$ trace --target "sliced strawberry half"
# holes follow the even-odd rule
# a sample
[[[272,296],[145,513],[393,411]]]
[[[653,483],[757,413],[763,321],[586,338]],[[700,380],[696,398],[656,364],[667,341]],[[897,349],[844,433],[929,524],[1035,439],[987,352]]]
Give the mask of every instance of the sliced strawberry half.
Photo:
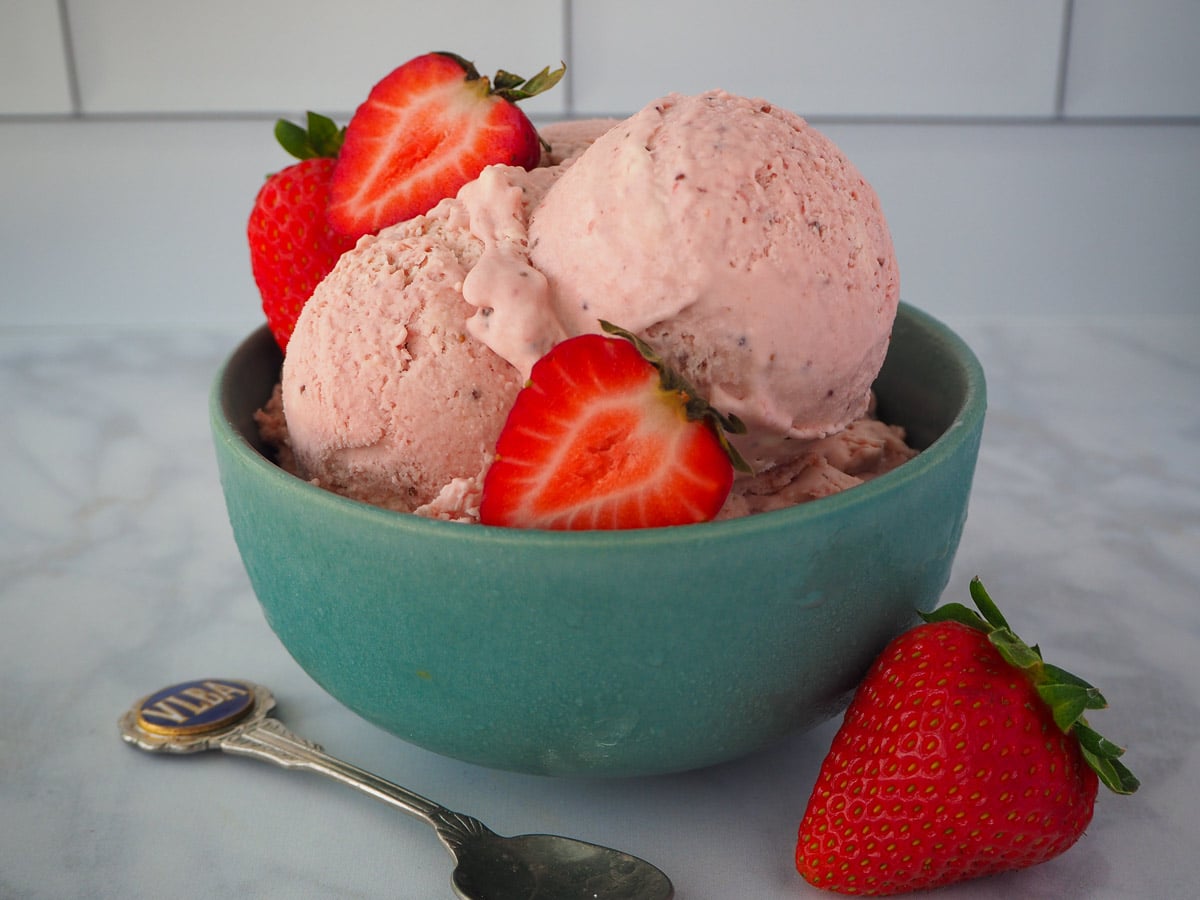
[[[547,68],[528,80],[500,69],[493,81],[479,74],[473,63],[455,54],[440,52],[419,56],[395,69],[375,86],[350,121],[332,182],[328,218],[335,228],[355,238],[428,211],[442,199],[454,195],[488,165],[503,164],[532,168],[540,161],[541,146],[535,127],[514,103],[554,87],[566,70],[564,66],[552,72]]]
[[[725,438],[725,431],[738,432],[745,428],[736,418],[719,415],[677,374],[663,364],[650,347],[627,332],[603,322],[605,329],[616,338],[592,333],[562,341],[533,366],[529,382],[518,395],[497,443],[497,457],[485,478],[480,513],[483,524],[562,530],[626,529],[696,523],[713,519],[729,494],[735,467],[749,469]]]

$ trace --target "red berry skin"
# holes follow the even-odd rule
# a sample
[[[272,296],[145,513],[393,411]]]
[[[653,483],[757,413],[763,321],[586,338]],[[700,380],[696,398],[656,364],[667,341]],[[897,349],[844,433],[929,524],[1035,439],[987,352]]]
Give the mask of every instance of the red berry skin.
[[[1060,731],[1030,679],[1004,661],[982,632],[956,622],[922,625],[896,638],[880,656],[859,687],[822,767],[799,830],[795,864],[803,877],[817,887],[851,895],[882,896],[936,887],[970,878],[1032,866],[1061,854],[1080,838],[1092,817],[1098,786],[1097,774],[1085,763],[1076,738]]]
[[[281,349],[285,350],[301,310],[317,285],[334,266],[343,253],[354,246],[355,240],[334,230],[326,219],[330,181],[336,162],[333,158],[318,157],[301,161],[271,176],[261,188],[256,198],[247,226],[252,272],[262,300],[262,307],[270,329]]]

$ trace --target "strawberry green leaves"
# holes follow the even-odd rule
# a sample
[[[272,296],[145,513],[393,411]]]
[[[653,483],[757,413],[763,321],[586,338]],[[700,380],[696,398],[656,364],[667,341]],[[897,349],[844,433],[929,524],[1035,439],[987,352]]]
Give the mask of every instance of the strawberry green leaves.
[[[513,102],[531,98],[552,88],[559,83],[566,71],[565,63],[553,71],[546,67],[528,80],[504,70],[498,70],[493,79],[493,93]]]
[[[341,148],[345,135],[345,127],[339,128],[333,120],[309,110],[305,127],[281,118],[276,122],[274,133],[279,144],[291,155],[297,159],[303,160],[313,158],[336,158]]]
[[[1107,701],[1097,688],[1085,680],[1056,666],[1045,663],[1038,645],[1028,645],[1015,634],[979,579],[975,577],[970,584],[970,592],[979,612],[957,603],[947,604],[921,616],[928,623],[954,621],[984,632],[1006,662],[1024,673],[1033,683],[1038,694],[1050,709],[1055,723],[1062,732],[1073,734],[1079,742],[1085,759],[1106,787],[1118,794],[1133,794],[1141,783],[1120,760],[1125,749],[1104,738],[1091,728],[1084,716],[1085,712],[1107,708]]]
[[[513,103],[538,95],[556,86],[565,74],[566,67],[564,62],[553,71],[546,67],[529,79],[500,68],[488,85],[488,93],[501,97]],[[473,63],[460,55],[449,51],[438,51],[436,55],[450,58],[462,68],[465,81],[471,82],[486,81]]]

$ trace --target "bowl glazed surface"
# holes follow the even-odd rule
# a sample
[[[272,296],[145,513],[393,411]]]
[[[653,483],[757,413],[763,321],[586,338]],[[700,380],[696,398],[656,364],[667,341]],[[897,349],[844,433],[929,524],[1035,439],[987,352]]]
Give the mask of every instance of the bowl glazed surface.
[[[875,386],[882,418],[903,425],[921,454],[893,472],[838,495],[789,509],[728,521],[641,531],[563,533],[515,530],[430,520],[375,508],[327,492],[281,470],[266,456],[253,419],[279,376],[280,355],[264,326],[230,356],[216,378],[211,397],[211,423],[231,526],[251,582],[272,629],[304,670],[341,703],[389,732],[432,751],[487,766],[556,775],[640,775],[690,769],[738,757],[835,715],[884,643],[936,603],[945,587],[964,523],[984,419],[985,386],[982,368],[968,347],[943,324],[902,303],[887,360]]]

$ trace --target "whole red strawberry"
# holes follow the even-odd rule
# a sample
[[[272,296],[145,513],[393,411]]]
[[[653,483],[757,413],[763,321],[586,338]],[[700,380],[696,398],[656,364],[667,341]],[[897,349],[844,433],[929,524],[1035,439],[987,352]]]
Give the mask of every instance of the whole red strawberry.
[[[1083,680],[1043,662],[1039,649],[1017,639],[977,578],[970,591],[984,618],[961,604],[951,604],[925,616],[927,623],[899,636],[883,652],[860,685],[820,772],[799,830],[795,864],[803,877],[815,886],[847,894],[880,896],[936,887],[964,879],[1027,867],[1053,858],[1074,844],[1091,820],[1099,779],[1116,793],[1133,793],[1139,783],[1117,758],[1124,752],[1088,727],[1082,713],[1107,705],[1098,691]]]
[[[257,194],[247,227],[252,273],[259,290],[266,320],[279,346],[285,350],[301,310],[316,287],[345,251],[354,246],[355,241],[331,228],[326,217],[330,183],[344,132],[328,119],[309,112],[307,130],[281,119],[276,126],[276,135],[282,145],[301,161],[269,177]]]
[[[734,467],[749,469],[725,438],[725,431],[744,431],[740,421],[717,413],[676,373],[664,365],[649,346],[629,332],[602,322],[603,329],[616,337],[590,333],[561,342],[534,365],[527,385],[518,395],[496,445],[497,456],[485,477],[479,516],[484,524],[561,530],[624,529],[695,523],[713,518],[729,495]]]
[[[329,218],[336,228],[354,238],[424,213],[476,177],[487,165],[502,164],[532,168],[540,161],[541,143],[533,124],[514,103],[554,87],[566,69],[544,70],[528,80],[500,69],[492,81],[478,73],[473,63],[449,52],[424,54],[403,64],[377,83],[350,121],[332,182]]]

